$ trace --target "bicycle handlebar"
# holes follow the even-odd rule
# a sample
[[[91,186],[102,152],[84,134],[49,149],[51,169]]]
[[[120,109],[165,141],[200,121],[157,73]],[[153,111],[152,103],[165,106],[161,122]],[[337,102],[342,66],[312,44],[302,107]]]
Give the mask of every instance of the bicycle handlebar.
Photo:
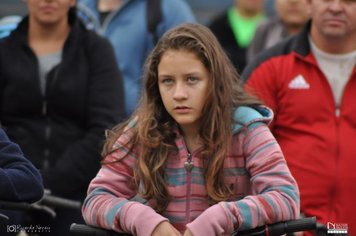
[[[295,220],[273,223],[275,224],[271,224],[264,226],[258,227],[254,229],[238,232],[232,235],[241,236],[247,235],[254,236],[277,236],[295,232],[313,230],[317,230],[317,225],[316,218],[314,217],[310,217],[306,218],[303,218]]]
[[[50,206],[64,208],[72,209],[76,210],[80,210],[82,205],[82,203],[81,202],[63,198],[50,195],[44,195],[44,196],[39,202],[40,204]]]
[[[9,220],[9,217],[5,215],[0,213],[0,224],[1,224]]]
[[[95,227],[82,224],[78,224],[74,223],[70,226],[70,235],[73,236],[129,236],[129,234],[121,233],[116,232],[103,229]]]
[[[37,211],[41,211],[49,215],[53,218],[57,217],[56,216],[56,213],[54,209],[51,208],[54,207],[64,208],[78,210],[80,211],[81,207],[81,202],[63,198],[59,197],[53,196],[45,192],[45,193],[41,200],[32,204],[24,202],[16,202],[4,201],[0,201],[0,209],[10,210],[29,211],[33,210]]]
[[[45,212],[53,218],[57,217],[56,216],[56,212],[55,214],[54,210],[49,207],[35,203],[31,204],[24,202],[16,202],[4,201],[0,201],[0,209],[10,210],[21,211],[30,211],[32,210]]]
[[[317,226],[316,217],[309,217],[307,218],[303,218],[295,220],[280,222],[263,226],[250,230],[235,232],[232,236],[241,236],[245,235],[258,236],[279,236],[288,233],[311,230],[316,230]],[[70,228],[71,236],[127,236],[128,234],[119,233],[91,226],[80,224],[73,223]]]

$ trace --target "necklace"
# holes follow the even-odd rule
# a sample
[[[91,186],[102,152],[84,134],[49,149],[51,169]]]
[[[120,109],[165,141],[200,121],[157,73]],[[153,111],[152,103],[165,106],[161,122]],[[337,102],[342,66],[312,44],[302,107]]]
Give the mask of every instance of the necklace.
[[[192,158],[191,153],[188,153],[187,159],[184,164],[185,169],[189,172],[191,172],[191,170],[192,170],[194,166],[192,162]]]

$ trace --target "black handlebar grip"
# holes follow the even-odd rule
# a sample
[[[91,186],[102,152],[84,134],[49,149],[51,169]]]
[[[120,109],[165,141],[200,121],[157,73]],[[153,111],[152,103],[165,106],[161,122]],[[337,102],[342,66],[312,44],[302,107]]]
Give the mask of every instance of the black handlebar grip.
[[[130,234],[120,233],[99,228],[82,224],[78,224],[74,223],[70,226],[70,235],[73,236],[131,236]]]
[[[252,236],[278,236],[283,235],[287,233],[292,233],[302,231],[312,230],[316,230],[317,226],[316,218],[314,217],[307,217],[309,218],[304,218],[276,223],[258,227],[253,229],[238,232],[234,232],[231,236],[243,236],[247,235]]]
[[[32,208],[31,204],[23,202],[16,202],[4,201],[0,201],[0,209],[11,210],[30,210]]]
[[[78,224],[74,223],[70,226],[70,235],[73,236],[109,236],[114,235],[109,231],[105,231],[107,230],[97,228],[82,224]]]
[[[9,220],[9,217],[5,215],[0,213],[0,225],[5,222]]]
[[[267,226],[268,235],[282,235],[288,233],[292,233],[302,231],[315,230],[317,229],[317,225],[316,218],[314,217],[309,217],[307,218],[303,218],[295,220],[278,223],[272,224]]]
[[[44,196],[41,200],[41,204],[56,207],[65,208],[69,209],[80,210],[82,205],[81,202],[72,200],[48,195],[44,195]]]

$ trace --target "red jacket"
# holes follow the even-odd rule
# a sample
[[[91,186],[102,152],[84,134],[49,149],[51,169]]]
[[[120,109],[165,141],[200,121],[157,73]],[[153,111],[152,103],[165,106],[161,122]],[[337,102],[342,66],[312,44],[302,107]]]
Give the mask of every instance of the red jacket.
[[[321,223],[332,223],[347,224],[349,234],[356,235],[356,173],[355,169],[356,165],[356,67],[354,68],[350,79],[345,88],[340,108],[336,108],[331,88],[326,78],[320,69],[310,49],[308,38],[310,27],[310,22],[301,33],[280,43],[274,47],[260,54],[253,63],[248,66],[242,75],[242,79],[246,81],[248,90],[254,92],[269,106],[275,111],[275,119],[271,127],[273,133],[281,146],[293,175],[299,184],[301,195],[301,211],[308,216],[316,216]]]

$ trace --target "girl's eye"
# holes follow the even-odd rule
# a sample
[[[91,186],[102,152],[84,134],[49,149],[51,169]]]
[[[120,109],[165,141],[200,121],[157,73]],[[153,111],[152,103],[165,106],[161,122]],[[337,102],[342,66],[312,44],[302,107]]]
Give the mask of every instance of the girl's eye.
[[[194,83],[198,81],[198,78],[197,77],[189,76],[188,78],[187,76],[187,81],[190,83]]]
[[[173,80],[168,78],[164,78],[166,79],[162,79],[161,82],[163,84],[164,84],[168,85],[173,83]]]

